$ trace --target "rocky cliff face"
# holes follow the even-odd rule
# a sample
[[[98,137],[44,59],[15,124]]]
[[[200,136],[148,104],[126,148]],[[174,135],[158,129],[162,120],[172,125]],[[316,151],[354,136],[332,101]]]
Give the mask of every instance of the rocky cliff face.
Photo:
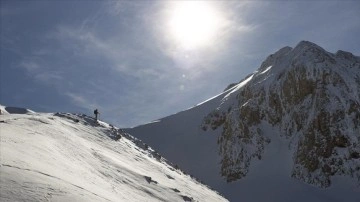
[[[360,58],[344,51],[339,51],[335,54],[331,53],[312,43],[304,41],[298,44],[295,48],[285,47],[267,58],[256,72],[238,84],[229,89],[218,108],[205,117],[202,126],[203,131],[221,129],[221,134],[218,139],[219,153],[221,157],[221,175],[229,181],[234,181],[246,176],[250,166],[254,159],[261,159],[268,144],[271,144],[272,137],[267,134],[267,128],[271,127],[277,131],[278,137],[289,140],[289,152],[293,152],[293,167],[291,176],[307,183],[322,187],[330,186],[332,177],[338,175],[345,175],[350,176],[360,184]]]

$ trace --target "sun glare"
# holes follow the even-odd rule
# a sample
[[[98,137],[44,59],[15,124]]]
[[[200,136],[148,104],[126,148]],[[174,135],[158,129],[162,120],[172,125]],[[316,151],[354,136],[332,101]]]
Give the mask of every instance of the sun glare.
[[[181,46],[187,49],[193,49],[210,45],[215,38],[218,31],[220,27],[220,18],[214,6],[208,1],[175,1],[172,6],[169,23],[169,30],[173,38],[177,45]]]

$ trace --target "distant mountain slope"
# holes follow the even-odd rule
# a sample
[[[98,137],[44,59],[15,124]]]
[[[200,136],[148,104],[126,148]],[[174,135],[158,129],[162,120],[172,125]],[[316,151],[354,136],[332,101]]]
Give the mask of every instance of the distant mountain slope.
[[[28,109],[16,107],[8,107],[0,105],[0,115],[3,114],[32,114],[36,112],[33,111]]]
[[[344,51],[333,54],[310,42],[302,41],[295,48],[285,47],[268,57],[262,64],[258,70],[237,84],[229,85],[225,92],[193,108],[162,119],[157,122],[126,130],[150,144],[174,162],[215,188],[232,201],[244,200],[253,201],[360,201],[360,58]]]
[[[31,114],[6,114],[0,115],[0,149],[1,153],[0,182],[0,201],[142,201],[228,201],[220,195],[169,165],[164,158],[142,142],[119,129],[103,122],[96,123],[93,118],[82,115],[77,115],[64,113],[48,114],[33,113]],[[7,108],[2,106],[2,112]]]

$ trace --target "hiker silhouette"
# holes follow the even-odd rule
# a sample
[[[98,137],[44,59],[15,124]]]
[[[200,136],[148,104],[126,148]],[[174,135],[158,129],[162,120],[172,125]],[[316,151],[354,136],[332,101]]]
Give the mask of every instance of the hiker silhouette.
[[[100,113],[97,108],[96,110],[95,108],[94,112],[96,121],[97,119],[98,121],[98,116]]]

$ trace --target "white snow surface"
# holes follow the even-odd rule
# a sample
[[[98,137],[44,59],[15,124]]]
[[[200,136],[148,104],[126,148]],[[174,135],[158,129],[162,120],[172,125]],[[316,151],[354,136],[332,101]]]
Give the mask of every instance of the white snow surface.
[[[1,105],[0,106],[0,111],[1,111],[0,115],[3,114],[10,114],[5,110],[5,106]]]
[[[270,66],[268,67],[263,71],[258,74],[263,74],[270,70],[272,67],[273,66]]]
[[[239,89],[240,89],[250,81],[251,81],[252,77],[253,79],[254,74],[253,74],[247,78],[243,81],[238,84],[233,88],[232,89],[223,99],[225,100],[232,94],[239,91]]]
[[[64,114],[53,114],[33,113],[13,114],[3,113],[0,117],[0,159],[1,163],[0,172],[0,201],[133,201],[228,201],[214,191],[169,165],[165,159],[160,156],[156,156],[151,148],[143,144],[144,149],[139,146],[140,141],[125,133],[121,133],[122,138],[118,140],[113,138],[120,135],[121,130],[103,122],[95,122],[93,118],[84,115]],[[1,111],[6,112],[6,107],[1,106]]]

